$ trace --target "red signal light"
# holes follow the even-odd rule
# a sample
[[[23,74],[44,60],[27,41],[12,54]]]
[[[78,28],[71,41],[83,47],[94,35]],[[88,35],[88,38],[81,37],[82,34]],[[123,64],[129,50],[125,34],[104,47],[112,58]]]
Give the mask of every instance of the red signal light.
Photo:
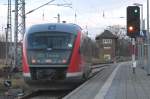
[[[133,26],[129,26],[128,29],[129,31],[133,31]]]

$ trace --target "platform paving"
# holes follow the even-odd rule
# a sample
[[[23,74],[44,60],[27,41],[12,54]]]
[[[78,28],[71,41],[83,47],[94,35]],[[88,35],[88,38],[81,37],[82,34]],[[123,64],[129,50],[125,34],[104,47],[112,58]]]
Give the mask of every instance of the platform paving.
[[[117,72],[117,73],[108,92],[107,93],[104,97],[104,99],[150,99],[150,76],[147,76],[147,75],[146,71],[140,68],[136,68],[136,72],[135,74],[132,72],[131,63],[125,63],[127,64],[122,64]]]
[[[106,81],[107,79],[113,71],[115,69],[116,65],[113,64],[106,67],[106,68],[101,71],[95,76],[86,82],[78,88],[76,89],[68,95],[62,99],[94,99],[94,98],[103,85]]]
[[[63,99],[150,99],[150,76],[147,76],[147,75],[146,71],[140,68],[136,68],[136,72],[137,73],[133,74],[131,66],[131,62],[125,62],[123,63],[117,64],[109,67],[99,74],[93,79],[86,84],[86,86],[81,87],[80,90],[76,90],[78,91],[71,94],[73,95],[67,95],[69,96]],[[114,77],[110,76],[113,75],[114,75]],[[112,82],[110,81],[112,78]],[[116,69],[113,69],[114,68]]]

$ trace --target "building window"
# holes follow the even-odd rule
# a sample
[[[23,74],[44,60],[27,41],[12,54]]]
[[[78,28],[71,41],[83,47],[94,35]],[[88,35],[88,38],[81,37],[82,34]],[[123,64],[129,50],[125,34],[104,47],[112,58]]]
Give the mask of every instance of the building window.
[[[112,44],[112,39],[103,39],[103,44]]]
[[[104,54],[104,59],[106,60],[110,60],[111,59],[111,55],[109,54]]]
[[[110,50],[112,48],[110,47],[104,47],[105,50]]]

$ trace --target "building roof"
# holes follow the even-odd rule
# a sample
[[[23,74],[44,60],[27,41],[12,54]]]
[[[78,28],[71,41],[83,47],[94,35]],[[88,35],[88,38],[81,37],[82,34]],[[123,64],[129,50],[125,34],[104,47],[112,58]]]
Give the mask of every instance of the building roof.
[[[113,35],[115,34],[111,34],[113,33],[108,30],[103,30],[105,31],[100,34],[101,35],[96,36],[96,40],[104,38],[108,38],[111,39],[109,38],[113,39],[111,38],[117,39],[117,36]]]

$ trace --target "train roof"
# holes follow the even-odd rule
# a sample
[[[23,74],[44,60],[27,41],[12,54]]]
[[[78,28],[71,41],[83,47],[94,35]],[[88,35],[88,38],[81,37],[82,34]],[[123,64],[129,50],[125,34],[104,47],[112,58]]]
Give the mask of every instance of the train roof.
[[[80,31],[81,31],[81,27],[75,24],[61,23],[46,23],[44,24],[38,24],[31,26],[27,32],[25,33],[29,34],[37,32],[40,32],[47,31],[45,32],[50,31],[58,31],[70,33],[74,33],[77,34],[79,30]]]

